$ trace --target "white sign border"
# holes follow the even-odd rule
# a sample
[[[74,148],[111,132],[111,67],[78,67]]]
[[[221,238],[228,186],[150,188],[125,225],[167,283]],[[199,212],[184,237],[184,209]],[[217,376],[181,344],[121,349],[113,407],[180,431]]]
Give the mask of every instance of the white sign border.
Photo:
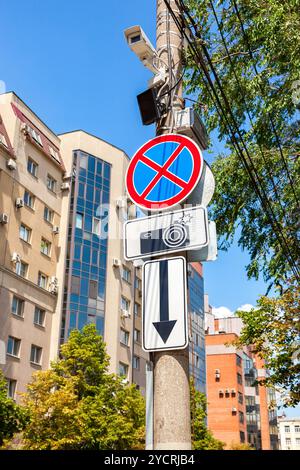
[[[169,213],[154,214],[148,217],[143,217],[131,220],[126,221],[123,226],[123,236],[124,244],[123,242],[124,250],[124,256],[125,260],[130,261],[141,259],[145,259],[150,258],[154,256],[166,256],[170,254],[186,251],[195,250],[208,246],[209,242],[209,225],[207,207],[200,205],[192,207],[168,212]],[[153,218],[165,217],[172,214],[180,213],[184,213],[185,210],[197,210],[201,207],[204,211],[205,225],[205,231],[207,243],[204,245],[194,245],[187,247],[183,246],[165,251],[160,251],[152,252],[146,255],[142,254],[138,256],[132,257],[127,257],[127,247],[126,226],[130,224],[135,222]]]
[[[177,350],[184,350],[189,344],[188,319],[188,306],[187,301],[188,297],[187,286],[187,262],[185,257],[182,256],[162,258],[147,261],[143,264],[142,273],[142,348],[144,352],[155,352]],[[144,283],[145,275],[145,267],[147,264],[160,262],[161,261],[166,261],[175,260],[177,259],[183,261],[183,274],[184,290],[183,288],[184,296],[184,314],[185,336],[185,344],[181,346],[175,347],[174,346],[162,348],[150,349],[145,349],[145,333],[144,329],[145,321],[144,322],[145,314],[145,281]]]

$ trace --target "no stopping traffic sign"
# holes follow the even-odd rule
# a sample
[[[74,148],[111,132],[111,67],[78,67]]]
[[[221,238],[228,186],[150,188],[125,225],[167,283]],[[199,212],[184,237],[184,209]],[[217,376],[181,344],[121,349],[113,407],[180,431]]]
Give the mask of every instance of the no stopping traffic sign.
[[[152,139],[143,145],[136,153],[131,160],[126,175],[126,185],[129,196],[135,204],[143,208],[151,211],[167,209],[176,205],[184,201],[193,190],[197,184],[201,175],[204,163],[202,154],[200,148],[189,138],[185,136],[174,134],[166,134]]]

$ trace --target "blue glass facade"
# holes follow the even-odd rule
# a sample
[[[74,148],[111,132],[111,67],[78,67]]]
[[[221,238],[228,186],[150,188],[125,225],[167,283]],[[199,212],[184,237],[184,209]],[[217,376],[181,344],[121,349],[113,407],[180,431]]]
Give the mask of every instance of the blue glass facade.
[[[205,349],[205,337],[204,324],[205,320],[204,307],[204,285],[203,278],[191,264],[190,267],[188,280],[189,294],[189,307],[190,353],[190,373],[194,380],[196,388],[203,393],[206,393],[206,372]]]
[[[107,235],[109,210],[110,186],[110,179],[111,165],[96,157],[77,150],[73,156],[73,166],[68,234],[67,266],[65,280],[63,314],[61,336],[62,341],[66,340],[73,328],[81,329],[88,323],[94,323],[99,333],[104,335],[105,295],[106,272],[107,266]]]

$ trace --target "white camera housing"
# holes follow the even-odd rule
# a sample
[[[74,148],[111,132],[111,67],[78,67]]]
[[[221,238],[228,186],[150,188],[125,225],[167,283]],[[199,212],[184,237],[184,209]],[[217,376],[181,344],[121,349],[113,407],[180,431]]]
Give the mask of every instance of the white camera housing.
[[[159,70],[154,64],[154,59],[158,57],[155,49],[146,35],[141,26],[137,25],[126,29],[124,32],[127,42],[130,48],[138,57],[142,62],[149,70],[155,74],[157,74]]]

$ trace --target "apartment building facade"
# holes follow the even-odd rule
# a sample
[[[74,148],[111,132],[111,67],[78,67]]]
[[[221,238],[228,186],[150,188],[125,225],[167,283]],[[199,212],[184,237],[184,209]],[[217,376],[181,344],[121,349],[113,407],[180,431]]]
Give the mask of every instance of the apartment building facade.
[[[207,378],[208,425],[216,437],[226,443],[226,447],[230,448],[233,444],[248,443],[255,449],[272,450],[278,450],[277,413],[276,402],[274,390],[255,383],[263,378],[267,372],[261,359],[252,354],[250,348],[245,347],[239,348],[233,344],[238,339],[242,326],[241,320],[235,317],[219,319],[215,319],[212,313],[207,312],[206,317],[206,344]]]
[[[280,441],[280,450],[300,450],[300,417],[293,417],[289,418],[284,415],[278,418],[278,425]]]
[[[142,348],[142,274],[141,263],[126,262],[123,257],[123,223],[130,217],[135,217],[135,207],[129,203],[125,193],[125,174],[129,159],[122,150],[82,130],[56,135],[14,92],[1,95],[0,125],[0,341],[5,344],[5,358],[1,366],[8,381],[9,396],[19,401],[19,392],[24,392],[35,371],[49,368],[51,360],[57,358],[60,345],[67,340],[72,329],[80,329],[88,323],[94,323],[105,341],[110,359],[110,371],[122,375],[130,382],[135,382],[143,393],[146,387],[146,365],[150,357]],[[203,282],[202,266],[193,262],[189,267],[189,308],[190,370],[198,389],[205,393],[205,356]]]
[[[50,338],[53,318],[57,308],[57,284],[56,273],[60,247],[59,235],[53,228],[60,225],[62,196],[61,187],[65,170],[59,150],[59,139],[14,93],[8,93],[1,96],[0,155],[0,302],[0,340],[4,342],[6,347],[6,355],[1,366],[8,381],[9,396],[16,398],[18,392],[23,392],[31,378],[33,372],[49,367],[50,347]]]

